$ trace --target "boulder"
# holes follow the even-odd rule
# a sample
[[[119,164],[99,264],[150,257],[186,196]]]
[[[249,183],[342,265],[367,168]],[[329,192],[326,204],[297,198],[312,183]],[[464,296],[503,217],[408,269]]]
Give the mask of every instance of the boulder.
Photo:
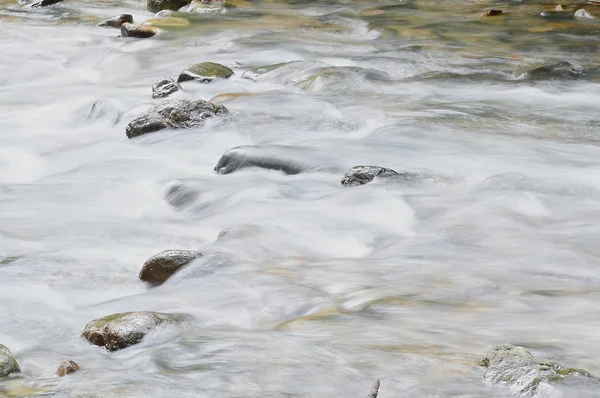
[[[125,23],[133,23],[133,16],[130,14],[122,14],[106,20],[101,22],[96,25],[98,27],[106,27],[119,28]]]
[[[187,0],[147,0],[147,10],[153,13],[156,13],[162,10],[171,10],[176,11],[191,2]]]
[[[377,166],[354,166],[345,174],[340,183],[345,186],[354,186],[363,185],[368,183],[372,181],[375,177],[382,178],[400,175],[395,171],[391,169]]]
[[[526,72],[522,77],[531,80],[573,79],[581,76],[582,72],[571,64],[563,61],[548,65],[537,67]]]
[[[152,98],[163,98],[168,96],[173,93],[181,90],[181,86],[171,78],[163,78],[154,83],[152,87]]]
[[[145,112],[130,122],[126,128],[126,134],[128,138],[132,138],[170,128],[173,129],[183,129],[196,127],[201,125],[208,118],[229,113],[227,108],[222,105],[209,102],[202,100],[167,100]]]
[[[60,377],[64,377],[66,375],[74,373],[80,369],[79,365],[74,361],[70,360],[64,360],[59,366],[56,372],[56,375]]]
[[[182,267],[199,257],[203,254],[197,251],[181,250],[166,250],[153,256],[145,262],[139,274],[139,279],[157,285],[164,283],[167,279]]]
[[[18,364],[14,358],[10,350],[5,346],[0,343],[0,378],[3,378],[11,374],[20,372],[20,368]]]
[[[137,25],[130,23],[126,22],[121,25],[121,37],[148,38],[154,36],[160,32],[160,29],[152,26]]]
[[[64,0],[42,0],[32,4],[31,7],[43,7],[55,4],[59,2],[61,2]]]
[[[135,312],[118,313],[94,320],[87,324],[82,334],[92,344],[105,347],[109,351],[116,351],[138,343],[143,340],[144,336],[158,326],[166,322],[178,321],[182,317],[169,314],[164,314],[145,311]]]
[[[216,79],[226,79],[232,76],[234,73],[231,69],[223,65],[211,62],[204,62],[202,63],[196,64],[189,67],[180,74],[177,81],[179,83],[187,81],[195,80],[202,83],[209,83]]]
[[[493,382],[506,384],[516,393],[528,396],[534,395],[541,385],[565,381],[572,382],[582,378],[584,382],[597,382],[597,380],[586,371],[579,369],[561,367],[556,362],[537,358],[525,348],[508,344],[501,344],[489,350],[480,362],[480,366],[485,368],[484,380]]]

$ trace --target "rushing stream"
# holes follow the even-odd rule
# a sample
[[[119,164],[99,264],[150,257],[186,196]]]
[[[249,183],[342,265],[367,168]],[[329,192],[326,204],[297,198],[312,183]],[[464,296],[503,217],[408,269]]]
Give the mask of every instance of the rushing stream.
[[[600,20],[541,18],[540,12],[555,8],[555,2],[463,0],[347,1],[234,0],[230,6],[189,15],[190,26],[146,39],[119,37],[119,29],[94,27],[99,21],[127,12],[139,23],[152,17],[143,0],[69,0],[47,7],[32,8],[13,0],[0,1],[0,342],[11,349],[23,372],[0,382],[0,397],[365,397],[376,377],[381,379],[380,397],[509,397],[515,391],[483,380],[479,360],[490,347],[502,343],[520,344],[549,358],[600,376],[600,225],[600,74]],[[163,99],[151,99],[151,85],[160,78],[175,77],[189,65],[208,60],[230,66],[234,76],[207,84],[186,81],[174,98],[216,100],[229,108],[228,117],[210,119],[199,128],[158,132],[129,140],[124,134],[128,122]],[[157,328],[136,345],[112,354],[80,337],[87,321],[113,313],[140,310],[190,314],[187,322]],[[234,146],[267,144],[304,147],[301,157],[316,168],[294,176],[255,167],[220,176],[213,169],[223,153]],[[156,288],[137,279],[147,258],[165,249],[193,249],[205,254]],[[346,169],[363,163],[436,176],[414,185],[376,180],[364,186],[342,188],[340,181]],[[587,73],[550,79],[530,79],[525,71],[564,60]],[[541,392],[540,396],[599,397],[599,389],[579,385]],[[58,379],[53,374],[63,359],[73,359],[83,368],[75,375]],[[503,9],[504,17],[478,18],[489,9]],[[600,18],[600,6],[588,6],[588,11]]]

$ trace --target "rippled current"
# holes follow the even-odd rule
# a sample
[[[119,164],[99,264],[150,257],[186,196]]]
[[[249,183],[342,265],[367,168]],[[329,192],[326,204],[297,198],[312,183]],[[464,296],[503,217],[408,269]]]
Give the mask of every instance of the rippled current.
[[[490,347],[502,343],[519,344],[600,376],[600,272],[600,215],[600,78],[528,80],[521,75],[530,68],[563,60],[585,69],[600,65],[600,22],[544,19],[538,15],[557,4],[539,1],[332,1],[236,0],[215,12],[190,16],[190,27],[147,39],[121,38],[118,30],[94,27],[101,20],[129,11],[138,23],[151,17],[143,1],[68,0],[50,7],[32,8],[12,0],[0,0],[0,342],[10,348],[21,365],[22,375],[0,382],[0,396],[118,397],[364,397],[376,377],[381,379],[380,397],[512,397],[510,389],[484,382],[477,362]],[[175,77],[191,63],[214,61],[233,68],[235,76],[208,84],[185,82],[177,98],[215,99],[230,108],[229,117],[211,119],[199,129],[158,132],[128,141],[124,127],[139,114],[162,100],[151,99],[151,85],[161,77]],[[87,321],[112,313],[138,310],[191,314],[193,320],[177,326],[159,327],[139,344],[111,354],[79,337]],[[260,168],[219,176],[212,169],[225,150],[250,143],[309,147],[305,161],[335,163],[340,171],[312,171],[292,176]],[[165,249],[198,249],[206,255],[179,271],[163,285],[152,289],[137,278],[144,260]],[[440,176],[420,184],[405,185],[381,180],[359,187],[341,187],[343,171],[359,163]],[[83,371],[62,379],[53,375],[63,359],[77,360]],[[600,393],[576,387],[568,393],[557,391],[548,396],[593,397]],[[185,200],[174,200],[167,193],[175,187],[192,193]],[[504,18],[477,18],[491,8],[505,10]],[[587,9],[600,18],[600,6]]]

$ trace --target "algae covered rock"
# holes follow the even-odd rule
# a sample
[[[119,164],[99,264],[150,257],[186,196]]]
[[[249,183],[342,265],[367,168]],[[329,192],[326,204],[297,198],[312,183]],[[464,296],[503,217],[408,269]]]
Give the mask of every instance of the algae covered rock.
[[[202,100],[167,100],[143,113],[128,124],[126,128],[126,134],[128,138],[132,138],[169,128],[174,129],[181,129],[197,127],[203,123],[208,118],[229,113],[227,108],[222,105],[209,102]]]
[[[565,381],[576,382],[580,379],[586,382],[598,382],[589,373],[581,369],[563,368],[555,362],[538,358],[523,347],[506,344],[501,344],[489,350],[480,362],[480,366],[486,368],[484,379],[495,383],[501,383],[510,387],[514,392],[529,396],[534,395],[541,385]]]
[[[74,361],[70,360],[64,360],[59,366],[56,372],[56,376],[63,377],[69,374],[71,374],[77,372],[80,368],[78,364]]]
[[[182,250],[166,250],[153,256],[144,263],[139,275],[139,279],[157,285],[164,283],[165,281],[179,269],[202,255],[202,253],[196,251]]]
[[[133,16],[130,14],[122,14],[106,20],[105,20],[101,22],[96,25],[98,27],[106,27],[119,28],[125,23],[133,23]]]
[[[204,62],[202,63],[196,64],[189,67],[180,74],[177,81],[179,83],[187,81],[195,80],[202,83],[209,83],[216,79],[226,79],[232,76],[234,73],[231,69],[223,65],[211,62]]]
[[[10,350],[4,345],[0,344],[0,378],[3,378],[11,374],[20,372],[20,368],[17,362],[14,358]]]
[[[147,0],[147,10],[153,13],[156,13],[162,10],[171,10],[176,11],[187,4],[191,1],[185,0]]]
[[[92,344],[105,347],[108,351],[116,351],[138,343],[143,339],[145,335],[163,323],[181,320],[181,316],[144,311],[139,312],[130,312],[113,314],[90,322],[86,325],[82,335]]]
[[[397,172],[391,169],[377,166],[354,166],[345,174],[340,183],[345,186],[355,186],[367,184],[377,177],[381,178],[393,176],[397,176],[399,174]]]
[[[152,87],[152,98],[163,98],[168,96],[173,93],[181,90],[181,86],[171,78],[163,78],[154,83]]]
[[[153,26],[136,25],[128,22],[126,22],[121,25],[121,36],[124,37],[147,38],[154,36],[160,32],[160,29]]]

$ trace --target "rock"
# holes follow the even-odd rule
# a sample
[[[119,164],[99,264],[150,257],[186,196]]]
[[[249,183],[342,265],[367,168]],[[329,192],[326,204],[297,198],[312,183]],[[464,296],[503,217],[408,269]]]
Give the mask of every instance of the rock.
[[[14,358],[10,350],[4,345],[0,344],[0,378],[4,378],[11,374],[20,372],[20,368],[18,364]]]
[[[554,10],[550,11],[544,11],[540,13],[540,16],[546,19],[551,20],[561,21],[562,20],[570,20],[574,18],[573,14],[569,12],[565,11],[561,11]]]
[[[480,17],[488,17],[501,16],[503,15],[503,11],[501,10],[490,10],[480,15]]]
[[[171,10],[176,11],[191,2],[187,0],[147,0],[147,10],[153,13],[156,13],[162,10]]]
[[[64,360],[60,365],[57,370],[56,375],[60,377],[64,377],[66,375],[74,373],[80,369],[79,365],[75,362],[71,360]]]
[[[155,18],[149,19],[143,22],[141,26],[152,26],[169,30],[172,29],[184,29],[190,27],[190,23],[187,19],[178,17],[162,17],[160,18]]]
[[[159,33],[161,31],[158,28],[151,26],[136,25],[131,23],[126,22],[121,25],[121,36],[124,37],[147,38],[151,37]]]
[[[178,10],[181,12],[187,13],[204,14],[217,14],[225,12],[225,2],[217,2],[197,0],[193,0],[193,1]]]
[[[592,15],[586,10],[584,9],[579,9],[574,14],[574,18],[582,20],[597,19]]]
[[[180,85],[171,78],[163,78],[154,83],[152,90],[152,98],[163,98],[168,96],[173,93],[182,89]]]
[[[577,69],[571,64],[568,62],[559,62],[554,64],[543,66],[532,69],[525,73],[522,77],[527,78],[531,80],[562,79],[572,79],[581,76],[581,71]]]
[[[165,200],[172,206],[176,208],[181,208],[188,205],[193,202],[199,197],[200,193],[198,190],[181,183],[176,183],[169,187],[165,195]]]
[[[587,372],[581,369],[563,368],[555,362],[537,358],[525,348],[508,344],[501,344],[489,350],[480,362],[480,366],[486,368],[484,379],[495,383],[502,383],[508,385],[514,392],[529,396],[535,394],[542,384],[553,383],[570,379],[584,378],[594,382],[597,380]]]
[[[222,105],[209,102],[202,100],[167,100],[143,113],[128,124],[126,128],[126,134],[128,138],[132,138],[169,128],[174,129],[180,129],[196,127],[200,125],[208,118],[220,115],[227,114],[228,110]]]
[[[159,325],[166,322],[177,321],[182,317],[169,314],[163,314],[145,311],[135,312],[118,313],[94,320],[87,324],[82,334],[88,341],[95,345],[103,346],[110,351],[116,351],[138,343],[143,339],[146,334],[153,330]]]
[[[370,182],[376,177],[380,178],[400,175],[395,171],[391,169],[377,166],[354,166],[345,174],[340,183],[345,186],[355,186],[362,185],[366,184]]]
[[[157,285],[164,283],[169,277],[182,267],[202,255],[200,252],[185,250],[167,250],[153,256],[144,263],[139,275],[139,279]]]
[[[125,23],[133,23],[133,16],[130,14],[122,14],[106,20],[101,22],[96,25],[98,27],[106,27],[119,28]]]
[[[32,4],[31,7],[42,7],[51,5],[64,1],[62,0],[42,0]]]
[[[378,397],[378,393],[380,386],[380,380],[378,379],[376,379],[369,394],[368,393],[367,398],[376,398]]]
[[[554,11],[565,11],[564,6],[562,4],[558,4],[554,9]]]
[[[227,79],[235,73],[229,68],[220,64],[209,62],[203,62],[189,67],[180,74],[177,81],[179,83],[187,81],[194,80],[204,83],[209,83],[218,78]]]

